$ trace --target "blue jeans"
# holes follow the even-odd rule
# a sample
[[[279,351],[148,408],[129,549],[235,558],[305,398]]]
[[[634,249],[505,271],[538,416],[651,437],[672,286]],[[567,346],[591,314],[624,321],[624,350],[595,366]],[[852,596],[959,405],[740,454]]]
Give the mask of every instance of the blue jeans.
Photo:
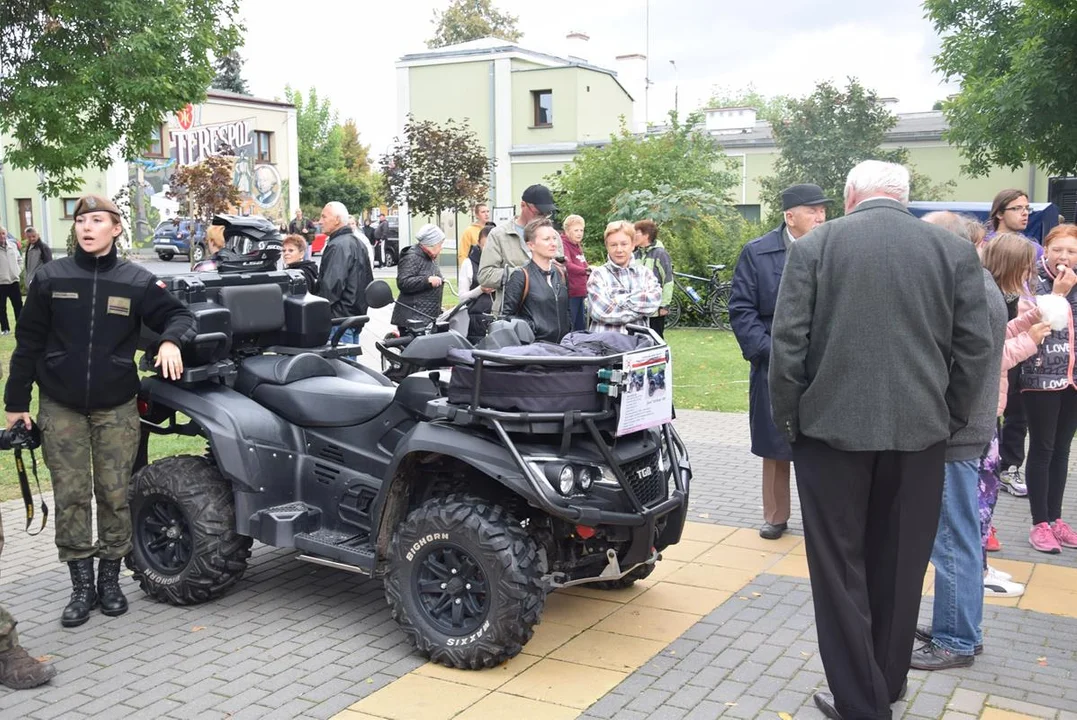
[[[569,297],[569,308],[570,320],[573,331],[586,331],[588,324],[585,309],[585,297]]]
[[[936,644],[956,655],[973,655],[975,646],[982,643],[982,623],[984,590],[978,493],[979,483],[979,460],[946,462],[941,512],[931,558],[935,573],[932,635]]]

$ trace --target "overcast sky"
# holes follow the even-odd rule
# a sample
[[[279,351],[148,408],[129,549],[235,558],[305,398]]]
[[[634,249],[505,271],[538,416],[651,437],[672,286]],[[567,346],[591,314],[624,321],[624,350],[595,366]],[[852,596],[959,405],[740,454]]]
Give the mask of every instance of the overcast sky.
[[[830,79],[842,84],[850,74],[883,96],[898,98],[897,112],[929,110],[934,102],[953,92],[931,68],[939,40],[917,0],[890,0],[886,4],[853,0],[773,0],[763,3],[722,0],[650,0],[649,26],[650,88],[647,114],[652,122],[661,121],[674,102],[674,87],[678,85],[681,112],[701,106],[715,86],[737,89],[751,84],[763,94],[807,95],[818,80]],[[303,0],[241,0],[241,14],[246,27],[244,74],[255,96],[282,97],[285,84],[305,89],[312,85],[330,97],[342,120],[353,117],[373,156],[381,155],[396,133],[394,62],[403,55],[425,50],[425,40],[433,35],[432,13],[448,4],[443,0]],[[495,6],[518,16],[524,47],[553,54],[566,52],[565,35],[572,30],[588,33],[590,41],[576,52],[590,62],[617,70],[616,56],[647,51],[647,0],[495,0]],[[642,98],[637,97],[637,121],[643,117]]]

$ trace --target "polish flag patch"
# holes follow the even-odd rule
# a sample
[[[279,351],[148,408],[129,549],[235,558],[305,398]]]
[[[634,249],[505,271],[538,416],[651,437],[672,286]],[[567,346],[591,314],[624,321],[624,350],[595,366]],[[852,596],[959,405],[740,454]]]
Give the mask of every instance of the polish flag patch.
[[[162,289],[166,289],[167,287],[166,283],[161,280],[157,280],[156,283],[157,286]]]

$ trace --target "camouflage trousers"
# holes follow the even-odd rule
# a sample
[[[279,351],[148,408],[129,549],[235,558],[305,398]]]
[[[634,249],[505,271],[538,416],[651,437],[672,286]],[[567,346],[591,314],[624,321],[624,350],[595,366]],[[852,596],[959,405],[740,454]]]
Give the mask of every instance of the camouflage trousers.
[[[16,621],[4,607],[0,604],[0,652],[4,652],[10,650],[18,645],[18,641],[17,634],[15,629]],[[0,555],[4,546],[4,538],[2,522],[2,518],[0,518]]]
[[[42,432],[42,454],[51,474],[55,507],[55,539],[61,563],[97,556],[103,559],[121,559],[131,550],[132,525],[128,500],[128,488],[140,438],[140,422],[135,399],[114,408],[84,412],[70,409],[42,395],[37,420]],[[93,539],[91,504],[96,499],[98,540]]]

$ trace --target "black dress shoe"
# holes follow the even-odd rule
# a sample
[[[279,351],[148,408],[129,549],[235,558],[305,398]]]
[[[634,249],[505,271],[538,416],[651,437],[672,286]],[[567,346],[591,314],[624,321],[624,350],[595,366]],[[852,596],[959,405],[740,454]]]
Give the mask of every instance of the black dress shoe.
[[[776,524],[766,523],[760,528],[759,533],[760,537],[769,540],[775,540],[780,538],[787,529],[787,523]]]
[[[925,643],[931,643],[933,639],[932,631],[931,628],[924,626],[918,626],[915,632],[915,636],[918,641]],[[984,644],[977,644],[974,648],[974,655],[978,656],[982,654],[984,650]]]
[[[932,643],[926,643],[920,647],[914,650],[911,658],[910,667],[914,669],[929,671],[967,667],[972,666],[975,657],[971,655],[959,655],[946,650]]]
[[[818,709],[828,718],[832,720],[842,720],[842,717],[835,707],[833,696],[828,692],[818,692],[814,694],[814,701]]]

